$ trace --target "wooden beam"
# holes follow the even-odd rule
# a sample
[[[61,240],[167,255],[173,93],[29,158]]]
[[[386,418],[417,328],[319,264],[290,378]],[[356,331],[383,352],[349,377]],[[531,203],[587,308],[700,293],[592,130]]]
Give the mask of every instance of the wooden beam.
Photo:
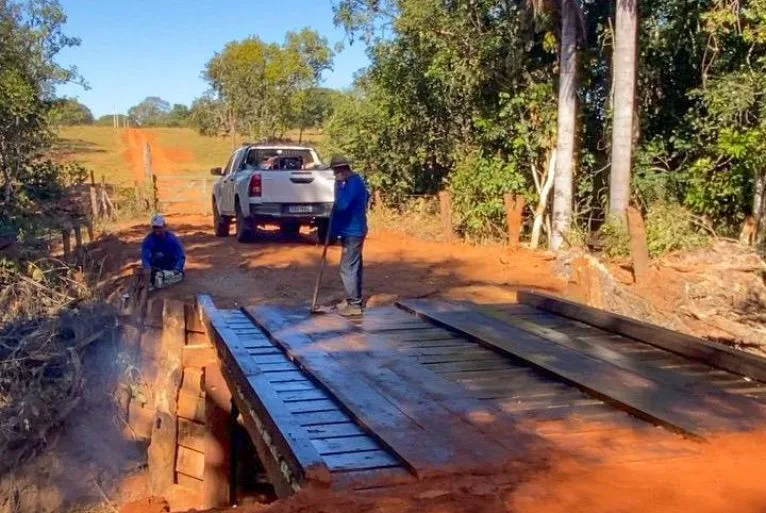
[[[202,491],[202,508],[220,508],[229,506],[234,498],[230,496],[231,484],[231,466],[232,446],[230,425],[231,405],[231,394],[221,372],[219,364],[217,362],[204,367],[205,383],[205,422],[204,445],[205,461]]]
[[[589,324],[685,356],[734,373],[766,382],[766,359],[699,338],[676,332],[640,321],[577,303],[555,296],[535,291],[518,291],[519,302]]]
[[[198,304],[208,333],[213,340],[223,364],[223,373],[245,421],[246,426],[256,446],[260,445],[259,454],[272,479],[281,479],[288,486],[283,488],[285,495],[297,486],[304,485],[327,487],[331,481],[329,469],[314,447],[305,429],[299,424],[273,389],[268,377],[260,370],[235,333],[230,330],[220,312],[214,305],[209,295],[199,295]]]
[[[650,379],[545,340],[485,315],[467,306],[438,301],[412,300],[398,302],[399,306],[436,324],[456,331],[486,346],[522,360],[562,381],[572,384],[591,395],[646,420],[695,437],[703,437],[715,431],[741,431],[762,428],[763,424],[753,417],[753,410],[731,409],[731,405],[709,400],[665,386]]]

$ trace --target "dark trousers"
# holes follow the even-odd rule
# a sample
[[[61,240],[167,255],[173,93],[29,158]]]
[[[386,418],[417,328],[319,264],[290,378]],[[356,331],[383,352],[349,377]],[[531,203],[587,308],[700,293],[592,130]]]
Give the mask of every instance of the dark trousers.
[[[154,252],[151,257],[151,279],[154,283],[156,271],[166,271],[175,270],[176,266],[176,262],[174,258],[161,252]]]
[[[341,236],[342,254],[340,266],[340,274],[346,294],[348,304],[355,306],[362,306],[363,259],[363,254],[364,237]]]

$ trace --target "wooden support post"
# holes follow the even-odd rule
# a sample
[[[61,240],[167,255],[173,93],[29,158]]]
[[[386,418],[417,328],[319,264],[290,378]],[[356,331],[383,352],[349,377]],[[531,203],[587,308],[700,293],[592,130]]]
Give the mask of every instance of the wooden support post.
[[[83,242],[81,229],[81,225],[78,223],[74,225],[73,229],[75,237],[75,250],[78,254],[78,255],[82,253],[83,249]]]
[[[87,219],[85,222],[89,242],[93,242],[95,238],[94,232],[93,223],[91,219]]]
[[[229,506],[234,499],[230,494],[232,485],[231,464],[232,449],[230,420],[232,400],[231,394],[223,377],[218,362],[204,366],[205,408],[205,421],[206,425],[204,447],[205,460],[202,489],[202,508],[220,508]]]
[[[71,230],[68,228],[64,228],[62,231],[62,239],[64,258],[65,261],[69,261],[71,256],[71,239],[70,241]]]
[[[451,203],[451,194],[447,191],[443,191],[439,193],[440,212],[445,238],[448,242],[452,242],[454,238]]]
[[[97,219],[99,215],[99,209],[97,196],[96,189],[96,185],[94,172],[92,169],[90,172],[90,182],[89,187],[91,206],[91,213],[93,219]]]
[[[152,175],[151,179],[152,187],[152,208],[155,213],[159,211],[158,190],[157,179],[156,175]]]
[[[628,216],[628,226],[630,241],[630,249],[633,262],[634,279],[637,283],[645,280],[649,264],[649,256],[644,221],[639,211],[633,207],[628,207],[627,218]]]
[[[504,195],[504,201],[506,213],[508,229],[508,244],[510,249],[515,250],[519,248],[520,237],[523,219],[523,210],[525,206],[525,202],[524,198],[518,195],[512,195],[508,193]]]
[[[146,142],[144,148],[144,152],[143,154],[144,162],[145,178],[147,182],[151,182],[154,176],[151,149],[150,143]]]

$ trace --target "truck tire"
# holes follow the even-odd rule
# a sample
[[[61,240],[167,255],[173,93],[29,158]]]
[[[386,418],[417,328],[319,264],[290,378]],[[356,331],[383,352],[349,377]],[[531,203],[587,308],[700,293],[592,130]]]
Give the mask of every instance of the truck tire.
[[[286,222],[279,225],[280,233],[283,237],[288,238],[295,238],[299,235],[300,231],[300,223],[290,222]]]
[[[236,219],[236,240],[241,243],[251,242],[254,238],[254,226],[242,213],[239,198],[235,198],[235,210],[237,214]]]
[[[212,203],[212,208],[215,237],[226,237],[230,234],[231,217],[222,215],[219,212],[215,198],[213,198]]]

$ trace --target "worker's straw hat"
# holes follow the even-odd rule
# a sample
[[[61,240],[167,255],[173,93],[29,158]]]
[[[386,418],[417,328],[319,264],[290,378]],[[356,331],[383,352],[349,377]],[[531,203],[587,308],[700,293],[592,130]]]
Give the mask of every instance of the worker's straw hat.
[[[163,228],[167,225],[165,217],[161,214],[155,214],[151,219],[151,227]]]
[[[351,164],[345,156],[338,154],[332,156],[328,167],[331,169],[335,169],[343,167],[351,168]]]

